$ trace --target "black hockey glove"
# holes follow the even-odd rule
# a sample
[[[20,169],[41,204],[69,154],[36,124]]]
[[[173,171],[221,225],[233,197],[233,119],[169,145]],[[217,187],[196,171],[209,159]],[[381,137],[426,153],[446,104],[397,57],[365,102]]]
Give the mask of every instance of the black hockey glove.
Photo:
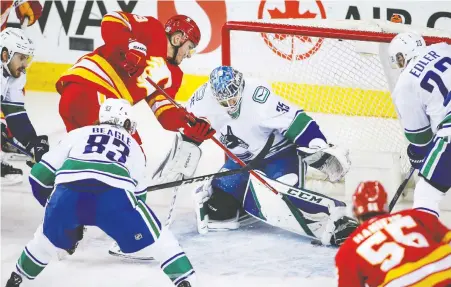
[[[48,152],[49,150],[48,136],[44,135],[40,135],[42,136],[37,136],[37,137],[30,141],[26,148],[33,156],[35,163],[39,162],[44,154]],[[29,165],[31,164],[26,163]]]
[[[335,230],[330,242],[331,245],[337,247],[341,246],[345,241],[354,231],[358,226],[358,222],[351,218],[346,216],[344,216],[338,220],[334,222],[335,226]]]
[[[409,144],[407,150],[407,154],[409,158],[411,164],[413,168],[418,169],[420,169],[422,166],[425,158],[423,154],[418,153],[418,151],[415,151],[416,147],[411,144]]]

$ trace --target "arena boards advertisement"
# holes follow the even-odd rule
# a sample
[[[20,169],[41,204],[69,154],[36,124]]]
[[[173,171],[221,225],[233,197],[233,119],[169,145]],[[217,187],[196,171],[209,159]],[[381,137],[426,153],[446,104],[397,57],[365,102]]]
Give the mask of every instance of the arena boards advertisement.
[[[209,73],[214,67],[221,64],[221,28],[225,22],[233,20],[255,21],[261,19],[320,19],[339,20],[350,19],[359,20],[390,19],[393,14],[400,14],[405,22],[414,26],[436,28],[451,31],[451,2],[447,1],[264,1],[250,0],[238,1],[234,0],[204,1],[197,0],[133,1],[115,1],[111,0],[85,1],[43,1],[43,14],[38,23],[27,29],[27,33],[32,37],[36,44],[36,55],[28,77],[28,89],[40,91],[55,91],[54,84],[59,75],[63,72],[80,57],[103,43],[100,32],[101,17],[111,11],[124,11],[144,15],[154,16],[163,22],[174,14],[185,14],[193,18],[200,26],[202,37],[196,55],[182,64],[182,68],[185,73],[184,83],[178,97],[182,100],[190,96],[193,90],[206,80]],[[264,41],[258,40],[250,42],[233,43],[244,48],[262,52],[261,61],[265,61],[265,53],[274,49]],[[278,57],[271,65],[283,65],[287,59]],[[15,15],[11,13],[9,25],[18,25]],[[295,55],[294,61],[302,62],[308,60],[301,55]]]

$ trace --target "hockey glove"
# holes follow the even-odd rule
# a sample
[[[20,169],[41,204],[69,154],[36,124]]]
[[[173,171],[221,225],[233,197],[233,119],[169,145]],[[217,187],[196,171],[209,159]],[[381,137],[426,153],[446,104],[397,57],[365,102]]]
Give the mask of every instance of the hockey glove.
[[[35,162],[39,162],[44,154],[48,152],[49,150],[48,136],[44,135],[40,135],[42,136],[37,136],[37,137],[30,141],[26,148],[29,152],[33,154],[34,160]]]
[[[39,1],[18,1],[19,3],[24,2],[16,7],[16,13],[17,17],[20,21],[21,26],[26,18],[28,18],[28,26],[30,26],[34,24],[40,17],[42,13],[42,6]]]
[[[346,240],[354,231],[358,226],[358,222],[351,218],[346,216],[344,216],[335,222],[334,221],[335,227],[335,228],[334,232],[330,241],[330,245],[338,247],[341,246]]]
[[[350,169],[351,162],[349,158],[349,151],[345,149],[340,148],[331,144],[325,146],[320,148],[314,148],[298,147],[298,154],[307,165],[319,170],[324,173],[329,181],[333,182],[337,182],[343,178]]]
[[[184,129],[183,134],[190,139],[199,144],[206,140],[211,138],[216,132],[211,126],[209,122],[205,119],[201,118],[197,118],[193,116],[194,117],[194,121],[189,123]]]
[[[421,149],[411,144],[409,144],[407,148],[407,154],[409,158],[409,160],[411,164],[414,169],[419,169],[422,167],[425,157],[421,152]]]
[[[128,50],[125,54],[125,60],[123,63],[123,69],[131,76],[137,72],[140,68],[144,68],[146,64],[147,49],[145,45],[139,42],[134,39],[129,39]]]

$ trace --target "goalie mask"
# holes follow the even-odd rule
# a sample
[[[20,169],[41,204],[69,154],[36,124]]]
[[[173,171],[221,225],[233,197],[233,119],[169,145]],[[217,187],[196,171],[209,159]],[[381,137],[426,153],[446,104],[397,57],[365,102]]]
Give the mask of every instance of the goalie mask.
[[[136,131],[136,127],[137,123],[132,116],[132,108],[129,102],[123,99],[119,99],[107,98],[103,103],[100,108],[99,115],[99,121],[102,125],[104,123],[122,127],[126,129],[130,134],[134,134]]]
[[[226,108],[229,115],[233,118],[237,118],[239,115],[242,98],[242,93],[245,85],[244,81],[243,74],[229,66],[220,66],[215,68],[210,75],[209,81],[212,91],[213,95],[220,105]]]
[[[405,68],[410,60],[417,56],[420,49],[426,46],[425,40],[418,34],[411,32],[407,32],[405,33],[401,33],[394,37],[391,42],[388,48],[389,58],[390,64],[393,69]]]

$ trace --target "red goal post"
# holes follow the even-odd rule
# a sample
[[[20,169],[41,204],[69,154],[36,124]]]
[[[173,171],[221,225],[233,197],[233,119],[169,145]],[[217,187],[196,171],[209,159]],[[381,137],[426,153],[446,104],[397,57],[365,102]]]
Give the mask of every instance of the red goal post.
[[[271,33],[291,35],[328,38],[347,40],[356,40],[370,42],[389,43],[398,33],[367,31],[362,31],[346,29],[330,28],[323,28],[306,25],[295,25],[264,22],[240,21],[228,21],[223,25],[221,34],[222,40],[221,46],[222,52],[222,65],[231,65],[231,42],[230,31],[237,31],[261,33]],[[440,36],[429,36],[423,35],[427,45],[443,42],[451,44],[451,38]],[[391,23],[388,25],[405,25],[396,23]],[[401,29],[400,28],[400,32],[408,30]]]

